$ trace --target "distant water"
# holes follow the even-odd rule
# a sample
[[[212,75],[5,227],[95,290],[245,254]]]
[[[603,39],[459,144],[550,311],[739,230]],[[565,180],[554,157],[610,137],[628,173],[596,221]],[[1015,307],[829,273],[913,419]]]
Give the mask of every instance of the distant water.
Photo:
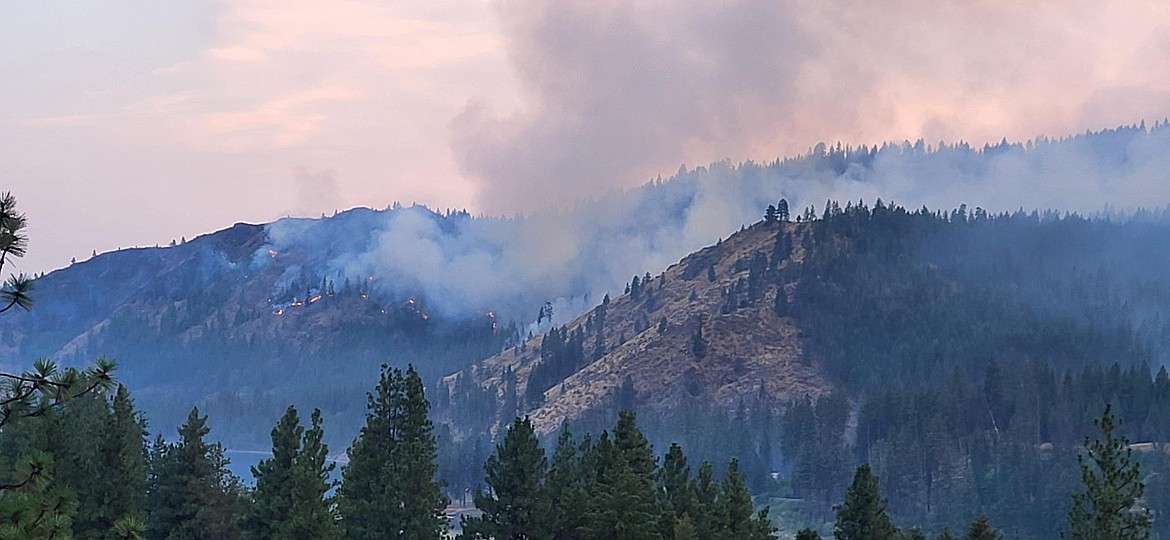
[[[230,462],[228,468],[231,472],[237,476],[248,486],[253,487],[255,482],[250,469],[262,460],[272,456],[271,452],[267,451],[233,450],[225,450],[225,456],[229,458]]]

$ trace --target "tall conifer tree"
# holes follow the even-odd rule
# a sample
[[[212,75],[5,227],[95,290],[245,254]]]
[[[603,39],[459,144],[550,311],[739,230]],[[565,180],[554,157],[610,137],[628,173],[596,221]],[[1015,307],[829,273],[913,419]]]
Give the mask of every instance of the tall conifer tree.
[[[489,490],[485,492],[477,488],[475,495],[475,506],[484,513],[479,517],[465,519],[463,525],[463,538],[492,538],[498,540],[527,540],[549,537],[549,505],[544,484],[547,467],[547,460],[533,430],[531,422],[525,417],[515,419],[505,435],[503,441],[485,464],[485,481]]]
[[[1094,422],[1101,431],[1103,438],[1092,441],[1085,437],[1085,451],[1077,457],[1085,490],[1073,496],[1073,506],[1069,513],[1070,538],[1074,540],[1114,539],[1119,540],[1144,540],[1150,537],[1151,519],[1149,511],[1137,503],[1146,489],[1141,477],[1139,462],[1133,461],[1128,439],[1113,435],[1116,424],[1111,407],[1107,405],[1101,417]]]
[[[109,530],[120,520],[131,518],[139,520],[145,516],[147,487],[146,438],[146,423],[140,414],[135,411],[133,401],[126,387],[120,385],[113,399],[112,412],[106,424],[106,431],[102,442],[105,473],[101,476],[105,489],[100,498],[105,520],[99,529],[104,533]]]
[[[855,472],[853,481],[846,494],[844,502],[837,508],[837,519],[835,527],[835,536],[837,540],[896,540],[899,533],[886,513],[886,501],[880,497],[877,477],[873,475],[868,464],[862,464]]]
[[[736,459],[732,459],[722,486],[722,494],[719,514],[722,521],[723,537],[747,540],[772,540],[774,531],[768,519],[768,509],[766,508],[754,514],[751,496],[746,486],[744,476]]]
[[[240,493],[242,489],[238,479],[227,468],[229,461],[223,454],[222,444],[204,441],[210,430],[206,426],[207,416],[200,416],[197,408],[193,408],[184,424],[178,428],[179,443],[171,444],[158,439],[152,456],[149,486],[149,538],[163,540],[227,540],[240,538],[243,507]]]
[[[333,486],[328,478],[333,466],[327,459],[327,448],[321,441],[323,435],[319,410],[314,411],[310,430],[302,428],[296,409],[290,406],[272,431],[273,457],[261,461],[251,470],[256,480],[254,500],[248,520],[248,534],[251,538],[269,540],[293,540],[301,538],[311,538],[325,540],[341,538],[341,532],[326,492]]]
[[[564,426],[559,436],[546,479],[545,487],[549,505],[549,529],[554,540],[575,540],[581,537],[585,517],[582,511],[588,505],[588,495],[582,463],[582,452],[590,446],[588,441],[577,443],[568,427]]]
[[[348,538],[362,540],[397,538],[412,540],[437,539],[443,536],[448,525],[444,510],[448,503],[441,490],[441,483],[435,480],[436,468],[435,464],[436,450],[432,424],[427,416],[429,406],[421,379],[411,365],[406,372],[383,365],[381,376],[374,393],[368,394],[367,423],[349,451],[350,462],[343,470],[343,481],[339,491],[339,506]]]

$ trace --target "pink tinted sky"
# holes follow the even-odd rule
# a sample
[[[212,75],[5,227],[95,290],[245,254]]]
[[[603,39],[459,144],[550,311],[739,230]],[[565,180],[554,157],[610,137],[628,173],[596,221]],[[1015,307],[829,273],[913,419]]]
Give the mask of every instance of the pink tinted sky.
[[[118,247],[161,244],[246,221],[261,222],[287,215],[317,215],[358,205],[383,207],[396,200],[493,213],[524,212],[642,183],[649,177],[724,158],[765,160],[804,152],[818,141],[865,143],[907,139],[987,141],[1067,134],[1170,116],[1170,6],[1160,1],[978,2],[758,0],[527,0],[265,1],[73,2],[49,1],[0,3],[0,189],[14,191],[31,221],[32,251],[17,270],[36,273]]]

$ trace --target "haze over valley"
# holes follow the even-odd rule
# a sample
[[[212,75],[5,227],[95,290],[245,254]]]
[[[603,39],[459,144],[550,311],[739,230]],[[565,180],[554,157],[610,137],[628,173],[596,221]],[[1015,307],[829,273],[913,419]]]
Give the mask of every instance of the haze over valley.
[[[360,1],[327,3],[23,4],[0,7],[0,69],[12,74],[0,88],[0,426],[0,538],[150,539],[483,539],[679,540],[1144,539],[1170,536],[1170,85],[1170,12],[1158,3],[1075,4],[730,2],[600,4],[535,0],[388,3]]]

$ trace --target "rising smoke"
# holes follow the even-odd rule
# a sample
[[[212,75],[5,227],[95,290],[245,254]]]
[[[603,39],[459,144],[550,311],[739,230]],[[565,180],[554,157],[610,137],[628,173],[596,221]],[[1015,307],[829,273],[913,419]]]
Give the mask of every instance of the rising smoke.
[[[1054,143],[982,147],[1006,137],[1019,141],[1040,133],[1070,133],[1170,115],[1170,71],[1151,69],[1170,60],[1170,12],[1156,2],[1121,0],[1106,7],[1094,2],[929,2],[921,0],[820,2],[811,0],[698,0],[693,2],[561,0],[505,0],[495,3],[524,106],[502,111],[489,99],[474,99],[451,124],[453,152],[464,174],[477,187],[480,209],[494,215],[526,214],[516,219],[441,217],[419,207],[383,212],[343,233],[309,223],[280,222],[271,227],[273,242],[307,242],[315,234],[359,239],[333,254],[319,271],[354,279],[370,279],[389,292],[423,291],[436,309],[458,315],[492,309],[521,321],[534,320],[539,305],[552,300],[557,323],[618,290],[635,274],[654,272],[758,219],[764,207],[785,196],[795,208],[836,200],[893,200],[905,206],[947,208],[965,204],[1000,212],[1032,207],[1095,213],[1105,208],[1161,207],[1170,202],[1168,129],[1128,129]],[[706,163],[727,155],[739,161],[799,154],[806,158],[763,166],[720,162],[637,188],[628,187],[687,163]],[[816,141],[867,143],[905,140],[929,142],[896,144],[874,154],[808,148]],[[930,142],[975,140],[978,151],[960,143],[930,153]]]
[[[432,308],[451,316],[482,314],[488,308],[520,322],[532,321],[543,302],[554,301],[555,323],[561,323],[600,301],[602,295],[620,291],[626,281],[647,271],[655,274],[687,254],[760,219],[764,207],[786,197],[796,212],[806,206],[822,207],[827,199],[895,202],[908,207],[950,208],[963,204],[998,212],[1020,209],[1052,209],[1090,213],[1166,207],[1170,199],[1170,126],[1162,122],[1151,128],[1129,127],[1065,139],[971,148],[962,144],[933,149],[921,142],[862,149],[829,148],[819,145],[805,157],[763,165],[719,163],[679,172],[671,178],[578,204],[567,210],[551,210],[516,219],[474,218],[465,214],[440,215],[422,207],[346,214],[327,220],[281,220],[269,226],[270,243],[257,254],[264,259],[269,248],[280,251],[298,247],[324,255],[312,271],[340,279],[369,280],[385,294],[421,294]]]
[[[672,170],[680,163],[700,164],[724,158],[759,161],[804,153],[817,141],[869,144],[903,140],[997,142],[1003,137],[1018,141],[1041,134],[1059,135],[1170,116],[1170,71],[1156,68],[1170,63],[1170,10],[1161,2],[1126,0],[1105,4],[1090,2],[925,1],[703,0],[689,1],[503,0],[496,3],[524,104],[516,109],[501,109],[485,99],[473,101],[453,123],[453,149],[464,173],[480,187],[480,208],[490,213],[525,211],[595,198],[601,190],[622,188]]]

